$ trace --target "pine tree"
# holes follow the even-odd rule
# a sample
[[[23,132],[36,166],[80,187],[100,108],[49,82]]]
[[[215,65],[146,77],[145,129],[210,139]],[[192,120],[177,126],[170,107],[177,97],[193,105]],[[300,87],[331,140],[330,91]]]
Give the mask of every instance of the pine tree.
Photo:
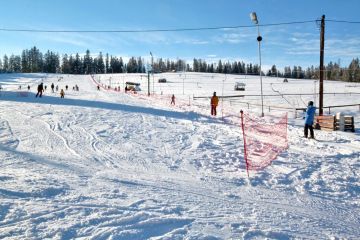
[[[89,73],[93,72],[93,68],[92,63],[93,65],[92,59],[90,55],[90,51],[91,50],[87,49],[83,60],[83,65],[84,73],[87,74],[91,74]]]
[[[125,72],[126,69],[123,62],[123,60],[120,56],[119,63],[119,72],[121,73]]]
[[[137,63],[135,58],[133,57],[131,57],[128,62],[127,67],[127,72],[130,73],[136,73],[137,69]]]
[[[270,73],[271,76],[277,76],[278,71],[277,70],[276,65],[272,65]]]
[[[68,56],[67,54],[64,54],[62,60],[61,72],[64,74],[70,74],[71,72],[71,66],[69,61]]]
[[[30,72],[29,59],[29,55],[28,50],[24,50],[22,51],[21,60],[21,65],[22,71],[23,73],[27,73]]]
[[[5,54],[3,58],[3,63],[4,61],[3,66],[3,71],[6,73],[10,71],[9,66],[9,59],[6,54]]]
[[[360,82],[360,73],[359,58],[357,58],[352,60],[348,68],[348,81],[351,82]]]
[[[109,63],[109,57],[108,53],[106,53],[105,64],[105,73],[109,73],[110,72]]]
[[[216,70],[217,73],[222,73],[223,71],[223,65],[221,60],[219,60]]]
[[[98,73],[104,73],[105,71],[105,66],[103,58],[102,52],[100,52],[97,59],[97,67]]]
[[[43,57],[41,52],[34,46],[34,47],[30,49],[29,54],[30,72],[42,72],[43,70]]]

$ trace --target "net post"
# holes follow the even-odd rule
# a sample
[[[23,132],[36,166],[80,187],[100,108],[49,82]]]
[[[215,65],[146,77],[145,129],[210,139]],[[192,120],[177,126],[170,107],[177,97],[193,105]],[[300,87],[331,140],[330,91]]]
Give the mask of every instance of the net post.
[[[241,124],[243,134],[244,150],[244,156],[245,162],[247,173],[248,178],[249,178],[249,174],[248,161],[247,157],[246,140],[244,128],[244,123],[243,110],[240,110]]]

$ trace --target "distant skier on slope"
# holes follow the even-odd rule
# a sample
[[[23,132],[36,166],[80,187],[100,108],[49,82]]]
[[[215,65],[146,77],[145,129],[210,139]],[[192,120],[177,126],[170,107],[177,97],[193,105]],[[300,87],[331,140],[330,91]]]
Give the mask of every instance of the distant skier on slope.
[[[175,95],[173,94],[171,98],[171,106],[172,104],[175,105]]]
[[[51,86],[52,91],[54,94],[54,83],[52,83]]]
[[[212,97],[211,100],[211,115],[216,116],[217,112],[216,113],[216,109],[218,105],[219,99],[216,95],[216,92],[214,92]]]
[[[305,120],[304,133],[304,137],[307,138],[308,136],[308,130],[310,130],[310,138],[313,139],[314,139],[314,135],[313,126],[314,118],[316,109],[317,108],[313,106],[313,101],[309,101],[308,106],[306,111]]]
[[[37,98],[39,95],[40,99],[42,96],[43,90],[44,92],[43,83],[40,83],[37,88],[37,92],[38,91],[36,95]]]
[[[63,89],[61,89],[60,93],[60,97],[63,98],[64,98],[65,93]]]

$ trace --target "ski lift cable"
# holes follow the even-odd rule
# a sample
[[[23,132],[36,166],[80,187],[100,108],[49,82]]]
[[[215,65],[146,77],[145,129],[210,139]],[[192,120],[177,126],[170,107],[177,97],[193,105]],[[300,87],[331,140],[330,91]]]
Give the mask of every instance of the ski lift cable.
[[[257,25],[239,25],[235,26],[230,26],[210,27],[188,28],[161,29],[146,29],[140,30],[142,29],[136,30],[56,30],[34,29],[29,29],[7,28],[0,28],[0,31],[17,32],[31,32],[54,33],[136,33],[159,32],[170,32],[193,31],[216,30],[236,29],[243,28],[252,28],[257,27]],[[259,24],[258,26],[265,27],[271,26],[288,25],[298,24],[313,23],[317,20],[308,20],[306,21],[299,21],[287,22],[277,23],[263,24]]]

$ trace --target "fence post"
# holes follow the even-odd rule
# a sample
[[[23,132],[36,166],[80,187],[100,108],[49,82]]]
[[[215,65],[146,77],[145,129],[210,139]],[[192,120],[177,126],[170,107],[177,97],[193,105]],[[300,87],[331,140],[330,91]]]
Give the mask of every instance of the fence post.
[[[241,116],[240,114],[241,122],[241,126],[243,134],[244,150],[244,158],[246,166],[247,174],[249,179],[249,173],[247,153],[246,140],[245,134],[244,121],[243,110],[241,110],[240,112]]]
[[[330,106],[329,108],[329,115],[330,113]]]

